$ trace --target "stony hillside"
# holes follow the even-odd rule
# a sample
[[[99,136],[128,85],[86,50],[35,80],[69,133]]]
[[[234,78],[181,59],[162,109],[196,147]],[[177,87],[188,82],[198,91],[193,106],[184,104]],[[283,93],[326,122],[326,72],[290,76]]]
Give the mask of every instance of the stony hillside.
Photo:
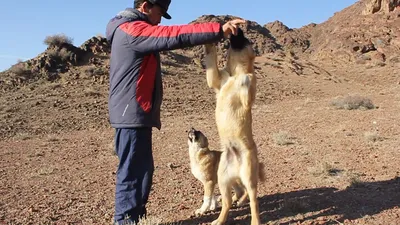
[[[108,75],[108,58],[110,47],[104,37],[93,37],[77,47],[67,42],[52,42],[43,53],[32,59],[18,63],[0,75],[0,89],[2,93],[3,113],[0,122],[0,137],[11,136],[21,132],[46,133],[61,129],[83,129],[87,122],[92,127],[107,126],[106,113],[106,102]],[[337,13],[324,23],[318,24],[310,24],[298,29],[290,29],[278,20],[262,25],[250,20],[242,27],[253,44],[258,57],[263,62],[259,65],[269,67],[279,73],[303,75],[308,74],[321,74],[328,79],[340,81],[331,71],[338,67],[356,65],[363,69],[376,68],[380,74],[392,74],[400,61],[398,53],[400,48],[400,13],[397,0],[395,3],[383,1],[377,6],[368,1],[361,1]],[[173,86],[175,82],[172,77],[190,74],[203,73],[203,52],[202,45],[190,48],[172,51],[162,53],[163,69],[167,85]],[[210,15],[203,15],[190,23],[212,21],[221,23],[236,17],[229,15],[220,16]],[[226,41],[218,44],[218,50],[221,54],[220,65],[224,63],[223,56],[228,45]],[[78,112],[76,116],[63,113],[66,109]],[[38,123],[45,122],[46,126],[31,126],[34,121]],[[48,111],[51,107],[51,113],[57,115],[53,122]],[[45,112],[37,114],[41,110],[31,108],[40,108]],[[370,78],[372,83],[378,80]],[[80,112],[85,117],[82,121]],[[396,82],[395,75],[391,81]],[[263,95],[268,96],[266,89]],[[276,99],[280,97],[269,97]]]
[[[399,58],[398,54],[400,47],[400,11],[398,7],[399,1],[383,1],[360,1],[349,7],[337,13],[327,21],[316,26],[310,41],[311,44],[309,50],[312,59],[323,61],[330,61],[337,64],[350,63],[354,63],[384,66],[386,64],[391,64],[399,62]],[[371,2],[381,2],[380,7],[376,8],[370,5]]]

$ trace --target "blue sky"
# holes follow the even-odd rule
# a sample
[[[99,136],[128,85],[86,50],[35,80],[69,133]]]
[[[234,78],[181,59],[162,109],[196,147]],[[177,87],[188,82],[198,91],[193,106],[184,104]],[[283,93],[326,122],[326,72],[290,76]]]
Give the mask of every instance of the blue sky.
[[[0,51],[0,71],[7,69],[19,59],[29,59],[35,57],[47,48],[43,43],[46,36],[62,33],[74,39],[74,45],[78,46],[93,36],[105,33],[105,28],[108,20],[118,12],[133,5],[133,0],[61,0],[3,0],[0,9],[1,32]],[[261,0],[242,1],[236,0],[172,0],[169,11],[172,20],[162,20],[162,25],[186,24],[204,14],[224,15],[228,14],[241,17],[245,19],[254,21],[262,25],[277,20],[281,21],[290,28],[297,28],[312,23],[321,23],[325,21],[335,13],[357,2],[357,0],[337,0],[333,1],[321,0],[283,1]]]

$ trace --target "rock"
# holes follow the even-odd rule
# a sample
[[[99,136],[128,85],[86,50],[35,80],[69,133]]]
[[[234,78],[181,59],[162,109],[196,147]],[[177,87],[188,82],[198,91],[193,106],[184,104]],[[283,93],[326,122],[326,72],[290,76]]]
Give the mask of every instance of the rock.
[[[380,12],[384,13],[388,13],[393,11],[398,7],[400,7],[400,0],[370,0],[365,3],[365,9],[364,9],[362,14],[364,15],[368,15],[376,13],[380,13]]]

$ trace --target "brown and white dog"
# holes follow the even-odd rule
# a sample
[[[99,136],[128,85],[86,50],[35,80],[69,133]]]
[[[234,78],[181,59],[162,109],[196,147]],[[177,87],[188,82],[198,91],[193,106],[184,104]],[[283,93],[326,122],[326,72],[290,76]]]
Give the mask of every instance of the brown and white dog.
[[[225,223],[227,219],[229,211],[232,205],[231,190],[236,182],[246,189],[244,198],[248,197],[250,202],[251,216],[251,225],[260,225],[259,210],[259,206],[257,198],[257,189],[259,178],[263,179],[262,165],[259,164],[256,144],[253,139],[252,128],[252,106],[255,100],[256,92],[256,77],[254,71],[254,64],[255,54],[250,42],[244,35],[242,30],[238,28],[238,34],[230,36],[230,46],[228,50],[226,67],[223,69],[219,69],[217,63],[217,53],[215,44],[209,44],[205,45],[205,53],[206,75],[208,86],[216,91],[216,107],[215,111],[216,121],[222,152],[218,169],[218,184],[222,199],[222,208],[218,218],[211,225],[221,225]]]
[[[201,207],[195,211],[195,215],[198,216],[202,215],[208,211],[212,211],[216,209],[217,205],[217,201],[215,195],[215,187],[218,180],[217,176],[218,166],[220,161],[220,157],[222,152],[209,149],[208,139],[201,131],[191,128],[188,132],[188,144],[190,163],[191,172],[194,176],[197,179],[203,184],[204,192],[203,203]],[[242,205],[247,199],[246,198],[245,191],[244,187],[239,184],[241,183],[234,183],[233,186],[235,193],[232,200],[238,206]]]

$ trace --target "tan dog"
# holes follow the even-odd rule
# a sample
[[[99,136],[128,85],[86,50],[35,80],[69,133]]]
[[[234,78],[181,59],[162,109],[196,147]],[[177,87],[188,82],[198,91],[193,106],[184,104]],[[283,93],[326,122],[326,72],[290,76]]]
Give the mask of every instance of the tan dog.
[[[217,64],[217,53],[215,45],[211,44],[205,45],[205,53],[206,73],[208,86],[216,91],[216,111],[215,109],[216,122],[222,150],[218,171],[218,183],[222,199],[222,207],[221,212],[217,220],[213,221],[211,225],[221,225],[225,223],[232,204],[231,189],[234,183],[241,183],[245,188],[250,201],[251,217],[251,225],[260,225],[259,210],[259,206],[257,198],[257,194],[258,178],[264,176],[259,171],[262,167],[259,163],[257,153],[257,148],[252,136],[252,116],[251,109],[255,100],[256,90],[256,78],[254,72],[254,62],[255,54],[250,42],[244,35],[242,30],[238,28],[238,34],[230,36],[230,48],[228,49],[226,69],[219,70]]]
[[[220,157],[222,152],[210,150],[207,137],[200,131],[192,128],[188,132],[188,145],[189,149],[190,165],[191,171],[195,178],[199,180],[203,184],[204,190],[203,204],[200,208],[195,211],[195,215],[199,216],[210,210],[215,210],[217,206],[217,201],[214,193],[215,187],[217,183],[217,176],[218,166],[220,161]],[[238,183],[234,183],[233,186],[235,193],[232,199],[238,206],[242,205],[247,199],[245,193],[245,188]]]

